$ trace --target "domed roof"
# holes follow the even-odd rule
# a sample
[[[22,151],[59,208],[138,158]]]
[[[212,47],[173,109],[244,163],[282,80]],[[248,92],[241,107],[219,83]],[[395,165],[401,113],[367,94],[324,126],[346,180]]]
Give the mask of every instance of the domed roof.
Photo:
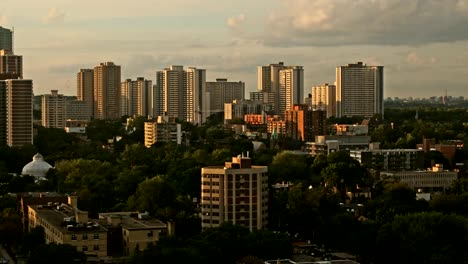
[[[28,175],[36,177],[45,177],[48,170],[53,167],[52,166],[46,162],[45,163],[43,156],[38,153],[33,157],[33,161],[24,166],[22,171],[22,175]]]

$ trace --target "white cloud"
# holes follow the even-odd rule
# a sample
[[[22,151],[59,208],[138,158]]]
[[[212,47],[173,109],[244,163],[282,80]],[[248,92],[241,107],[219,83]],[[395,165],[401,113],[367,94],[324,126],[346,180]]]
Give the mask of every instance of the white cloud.
[[[231,17],[230,17],[227,19],[227,23],[230,28],[236,28],[240,25],[245,21],[246,17],[244,14],[239,14],[239,15]]]
[[[50,8],[48,14],[44,17],[43,18],[43,22],[47,24],[56,23],[61,23],[64,21],[65,17],[65,13],[56,9],[57,8]]]
[[[465,27],[468,23],[468,0],[447,0],[443,1],[435,0],[345,0],[338,1],[326,0],[309,1],[305,0],[283,0],[277,10],[271,13],[268,19],[266,32],[269,32],[263,38],[266,45],[279,46],[314,46],[368,44],[375,45],[417,45],[441,42],[450,42],[468,39],[468,31]]]

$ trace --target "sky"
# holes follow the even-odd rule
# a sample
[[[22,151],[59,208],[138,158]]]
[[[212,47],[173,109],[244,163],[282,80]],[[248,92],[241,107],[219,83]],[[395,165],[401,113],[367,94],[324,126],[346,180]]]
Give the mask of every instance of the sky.
[[[468,97],[468,0],[181,0],[134,0],[130,1],[116,0],[3,0],[0,12],[0,26],[14,29],[15,54],[23,55],[24,79],[33,79],[35,95],[49,93],[53,88],[66,95],[76,95],[76,73],[82,68],[92,68],[102,62],[111,61],[122,66],[122,79],[142,77],[155,81],[155,72],[171,65],[181,65],[207,69],[207,81],[223,78],[246,82],[246,92],[257,91],[257,66],[283,61],[287,65],[304,65],[304,79],[305,94],[311,93],[311,86],[335,82],[335,67],[361,61],[368,65],[384,65],[384,97],[419,97],[442,96],[447,89],[448,95]]]

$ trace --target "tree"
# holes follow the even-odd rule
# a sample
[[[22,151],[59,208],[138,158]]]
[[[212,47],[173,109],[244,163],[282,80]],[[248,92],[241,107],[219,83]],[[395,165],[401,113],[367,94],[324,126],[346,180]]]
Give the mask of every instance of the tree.
[[[127,203],[129,209],[143,212],[147,211],[152,215],[165,221],[174,218],[176,213],[173,209],[174,202],[177,196],[175,188],[167,181],[159,176],[153,177],[155,178],[147,179],[139,184],[135,195],[130,197]]]
[[[384,225],[380,230],[377,238],[378,258],[378,263],[463,263],[464,259],[465,241],[465,236],[468,232],[466,220],[463,217],[455,215],[444,215],[440,213],[432,212],[425,212],[406,215],[396,216],[394,220]]]
[[[309,171],[307,168],[305,157],[304,155],[297,155],[291,152],[284,151],[275,155],[272,162],[269,167],[270,176],[269,180],[272,184],[283,181],[288,182],[298,182],[305,179],[309,178]]]
[[[332,187],[336,188],[341,195],[343,199],[346,197],[346,192],[352,192],[356,190],[357,185],[363,182],[363,178],[364,174],[362,169],[358,161],[350,157],[349,154],[343,151],[340,151],[329,154],[327,158],[327,166],[320,172],[327,187]]]
[[[51,243],[47,244],[43,244],[37,247],[31,254],[28,260],[27,264],[63,264],[61,263],[79,264],[86,263],[86,255],[82,252],[77,251],[76,247],[68,244],[62,244]]]
[[[23,243],[22,251],[27,255],[28,255],[32,252],[33,252],[40,246],[45,244],[46,243],[45,238],[45,234],[44,229],[42,226],[38,226],[33,228],[24,236]]]

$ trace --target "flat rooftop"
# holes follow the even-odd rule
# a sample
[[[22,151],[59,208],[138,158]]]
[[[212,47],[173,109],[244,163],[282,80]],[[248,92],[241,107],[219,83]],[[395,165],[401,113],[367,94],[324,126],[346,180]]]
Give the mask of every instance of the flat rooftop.
[[[76,222],[75,214],[79,210],[68,205],[63,204],[59,205],[55,204],[55,205],[29,205],[37,214],[39,218],[43,219],[63,233],[72,233],[95,232],[106,232],[107,230],[96,222],[95,220],[91,219],[86,223],[81,224]],[[69,226],[73,226],[73,228],[69,228]]]
[[[114,218],[120,220],[120,226],[128,230],[143,230],[164,229],[168,226],[163,222],[157,219],[148,218],[148,215],[142,215],[145,217],[142,219],[138,218],[139,213],[135,212],[112,212],[108,213],[99,213],[100,222],[106,221],[109,218],[113,219]]]

